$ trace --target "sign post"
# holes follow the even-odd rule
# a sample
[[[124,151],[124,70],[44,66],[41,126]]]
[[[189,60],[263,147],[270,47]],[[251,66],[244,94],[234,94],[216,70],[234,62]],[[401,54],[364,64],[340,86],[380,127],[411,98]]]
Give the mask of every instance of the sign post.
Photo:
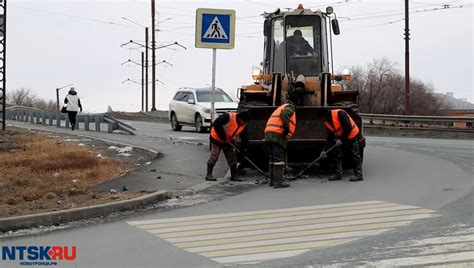
[[[212,71],[211,96],[211,122],[214,122],[215,106],[215,87],[216,65],[216,54],[217,49],[234,49],[235,33],[235,21],[236,15],[235,10],[214,9],[200,8],[196,10],[196,20],[195,43],[196,48],[213,48]]]

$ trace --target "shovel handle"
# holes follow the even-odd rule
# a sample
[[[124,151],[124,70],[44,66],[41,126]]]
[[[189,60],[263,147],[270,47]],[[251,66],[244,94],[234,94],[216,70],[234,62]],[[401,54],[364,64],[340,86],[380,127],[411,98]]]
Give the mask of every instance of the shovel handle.
[[[246,160],[256,169],[257,169],[257,170],[265,179],[269,179],[268,178],[264,172],[253,162],[245,155],[243,155]],[[227,143],[230,144],[232,148],[233,147],[234,151],[235,150],[240,154],[241,154],[240,150],[233,144],[231,143]]]
[[[300,176],[307,170],[313,166],[315,164],[321,160],[321,156],[320,156],[317,158],[301,171],[293,178],[298,178]],[[329,149],[325,151],[326,154],[333,150],[335,147],[339,147],[337,146],[339,145],[336,144],[332,145]]]

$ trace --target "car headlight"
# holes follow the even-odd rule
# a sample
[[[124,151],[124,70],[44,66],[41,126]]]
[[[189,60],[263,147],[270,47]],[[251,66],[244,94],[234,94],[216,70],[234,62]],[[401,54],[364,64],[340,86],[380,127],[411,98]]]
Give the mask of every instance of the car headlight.
[[[210,114],[212,110],[209,108],[204,108],[201,110],[205,113]]]

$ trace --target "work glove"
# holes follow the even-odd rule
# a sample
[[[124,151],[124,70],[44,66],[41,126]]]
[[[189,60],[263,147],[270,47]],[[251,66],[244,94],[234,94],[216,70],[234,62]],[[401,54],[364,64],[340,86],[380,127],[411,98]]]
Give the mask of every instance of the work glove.
[[[322,151],[320,155],[320,158],[323,159],[327,158],[327,154],[326,151]]]
[[[339,139],[337,139],[335,143],[337,147],[340,147],[342,145],[342,141]]]

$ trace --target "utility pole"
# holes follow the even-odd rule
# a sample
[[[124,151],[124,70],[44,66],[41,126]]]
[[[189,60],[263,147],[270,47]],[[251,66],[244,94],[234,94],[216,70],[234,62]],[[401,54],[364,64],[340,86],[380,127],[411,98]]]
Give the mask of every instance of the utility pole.
[[[145,88],[144,73],[145,73],[144,52],[141,52],[141,81],[142,85],[141,100],[141,111],[144,111],[144,92]]]
[[[156,78],[156,68],[155,63],[156,57],[155,59],[156,53],[155,54],[156,50],[155,51],[156,46],[155,37],[156,33],[155,28],[155,0],[151,0],[151,12],[152,32],[152,106],[151,111],[156,111],[155,101],[156,91],[156,82],[155,84]]]
[[[0,88],[0,111],[1,115],[0,119],[1,123],[1,129],[4,130],[6,129],[6,46],[6,26],[7,4],[7,0],[0,0],[0,44],[3,49],[0,52]]]
[[[410,99],[410,75],[409,64],[410,66],[409,57],[409,42],[410,38],[409,27],[409,0],[405,0],[405,107],[405,115],[409,115],[413,112],[411,112]]]
[[[145,70],[146,68],[145,73],[145,112],[148,112],[148,98],[149,94],[148,85],[148,66],[149,68],[148,59],[148,46],[149,40],[148,27],[145,27]]]

